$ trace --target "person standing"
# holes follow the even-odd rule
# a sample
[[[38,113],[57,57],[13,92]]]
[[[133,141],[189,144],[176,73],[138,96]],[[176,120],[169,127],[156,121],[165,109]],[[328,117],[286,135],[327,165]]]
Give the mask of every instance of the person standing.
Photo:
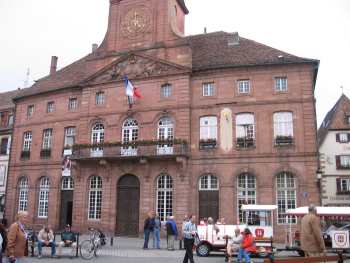
[[[153,248],[160,249],[160,239],[161,223],[160,219],[158,215],[156,215],[153,220],[153,226],[154,224],[153,233]]]
[[[228,262],[230,263],[232,262],[232,258],[233,254],[238,252],[241,246],[242,241],[243,239],[243,235],[242,237],[241,232],[239,228],[237,227],[234,232],[235,232],[235,234],[232,238],[228,243],[227,246],[227,250]]]
[[[0,239],[2,240],[0,248],[0,263],[4,262],[2,261],[3,253],[5,253],[6,248],[7,244],[7,233],[6,226],[7,228],[7,223],[6,219],[3,219],[0,224],[0,233],[1,237]]]
[[[8,262],[23,263],[27,261],[25,261],[27,241],[28,235],[25,230],[25,225],[27,222],[28,213],[26,212],[19,212],[16,217],[17,221],[10,226],[7,236],[7,240],[6,255],[8,259]]]
[[[325,244],[322,236],[320,220],[316,213],[316,207],[313,205],[309,205],[309,213],[302,218],[301,223],[301,249],[305,252],[305,256],[308,257],[319,256],[325,252]]]
[[[170,216],[167,222],[166,223],[166,229],[167,233],[168,243],[167,249],[170,250],[175,250],[174,244],[176,237],[177,239],[178,232],[176,223],[173,216]]]
[[[188,223],[187,221],[183,227],[184,246],[186,251],[183,261],[183,263],[188,263],[188,260],[190,260],[190,263],[194,263],[193,254],[193,249],[195,238],[197,234],[197,227],[195,223],[195,217],[194,215],[190,215]]]
[[[54,241],[54,235],[52,230],[51,230],[49,226],[44,226],[42,230],[39,231],[38,238],[38,258],[41,258],[42,256],[42,247],[51,247],[51,257],[56,257],[56,245]]]
[[[151,233],[153,232],[153,223],[154,221],[152,217],[152,213],[150,212],[149,212],[146,219],[145,218],[144,225],[144,242],[143,249],[148,249],[149,238]]]
[[[244,232],[243,233],[243,239],[240,247],[238,253],[237,262],[240,263],[241,263],[243,258],[245,259],[245,263],[250,263],[250,254],[252,253],[256,253],[256,247],[254,243],[254,238],[249,228],[245,228]]]

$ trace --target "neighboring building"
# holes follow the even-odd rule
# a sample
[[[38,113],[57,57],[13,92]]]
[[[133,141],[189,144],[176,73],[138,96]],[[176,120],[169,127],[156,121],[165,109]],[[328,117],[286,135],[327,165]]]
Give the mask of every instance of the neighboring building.
[[[342,95],[332,109],[327,114],[318,131],[318,141],[320,157],[320,166],[322,173],[321,186],[322,184],[322,192],[321,196],[323,205],[328,206],[350,206],[350,101],[346,95],[342,94]]]
[[[13,126],[15,105],[12,101],[12,98],[18,95],[20,91],[16,90],[17,91],[13,91],[2,93],[0,93],[0,218],[3,218],[3,216],[5,205],[6,181],[7,182],[8,167],[10,152],[11,141]]]
[[[241,37],[236,33],[219,32],[184,37],[184,21],[187,10],[183,0],[124,1],[110,0],[109,25],[104,41],[98,48],[94,46],[91,54],[56,72],[57,57],[53,57],[50,75],[37,81],[31,88],[25,90],[16,99],[16,114],[7,205],[7,216],[13,219],[17,210],[28,210],[32,224],[48,223],[57,229],[70,221],[76,230],[85,231],[88,226],[97,226],[106,231],[120,235],[136,235],[143,231],[143,220],[149,210],[157,211],[163,220],[172,213],[180,222],[186,213],[195,213],[199,217],[225,217],[227,222],[235,223],[243,217],[239,206],[244,203],[277,204],[276,235],[283,239],[287,218],[285,212],[288,208],[320,202],[316,178],[317,160],[316,127],[314,90],[319,61],[295,56]],[[130,109],[126,98],[123,78],[126,74],[143,96]]]

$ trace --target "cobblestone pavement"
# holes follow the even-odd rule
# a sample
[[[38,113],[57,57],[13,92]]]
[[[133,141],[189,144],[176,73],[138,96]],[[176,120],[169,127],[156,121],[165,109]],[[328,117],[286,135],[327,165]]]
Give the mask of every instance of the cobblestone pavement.
[[[47,262],[51,263],[58,262],[64,263],[85,262],[97,262],[110,263],[114,262],[123,263],[175,263],[181,263],[184,255],[184,250],[167,251],[165,247],[166,241],[162,239],[162,243],[161,249],[152,249],[144,250],[142,249],[143,241],[142,239],[130,238],[116,238],[114,242],[114,246],[107,245],[100,250],[97,257],[89,261],[84,260],[81,258],[76,258],[70,259],[69,256],[72,253],[70,249],[65,249],[63,253],[63,257],[59,259],[52,259],[48,257],[44,257],[41,259],[29,257],[28,259],[28,263],[40,263]],[[203,258],[195,256],[195,263],[221,263],[225,262],[222,254],[214,254],[209,257]],[[286,256],[297,255],[292,253],[280,252],[279,256]],[[263,262],[263,259],[253,259],[252,262],[256,263]],[[50,251],[47,247],[42,254],[49,255]],[[152,247],[152,242],[150,242],[150,247]],[[82,237],[81,241],[85,239]]]

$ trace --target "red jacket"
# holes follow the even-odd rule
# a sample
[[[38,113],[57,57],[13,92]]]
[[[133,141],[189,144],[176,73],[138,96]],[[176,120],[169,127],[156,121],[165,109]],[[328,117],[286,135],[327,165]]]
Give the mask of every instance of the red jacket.
[[[242,243],[242,248],[246,251],[252,253],[256,253],[256,248],[254,240],[254,237],[250,234],[245,234]]]

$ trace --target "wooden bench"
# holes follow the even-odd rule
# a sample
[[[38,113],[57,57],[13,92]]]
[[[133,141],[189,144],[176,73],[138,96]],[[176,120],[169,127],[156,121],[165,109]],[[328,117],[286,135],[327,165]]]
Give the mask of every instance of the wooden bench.
[[[335,261],[339,263],[343,263],[345,259],[348,259],[346,257],[341,254],[337,254],[339,255],[329,256],[307,257],[294,257],[286,258],[276,259],[272,257],[270,259],[266,259],[265,258],[264,263],[307,263],[330,262]]]

